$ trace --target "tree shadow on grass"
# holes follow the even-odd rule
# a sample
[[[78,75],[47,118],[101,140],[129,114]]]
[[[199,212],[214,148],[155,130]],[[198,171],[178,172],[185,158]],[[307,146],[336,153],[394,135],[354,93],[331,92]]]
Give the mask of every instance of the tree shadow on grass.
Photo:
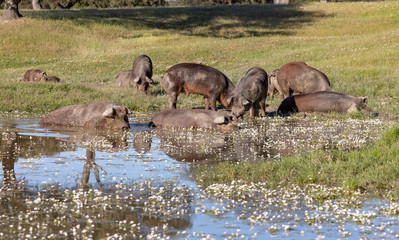
[[[292,35],[294,30],[305,24],[326,16],[324,13],[317,11],[305,11],[298,5],[275,5],[267,4],[265,5],[248,5],[226,6],[195,7],[173,8],[148,8],[126,9],[95,9],[34,11],[24,12],[24,15],[32,18],[53,19],[69,19],[81,25],[90,25],[96,23],[108,24],[125,27],[132,30],[143,29],[167,31],[174,34],[180,34],[190,36],[217,37],[224,38],[237,38],[249,36],[286,35]],[[127,38],[137,37],[137,35],[130,36],[120,36]]]

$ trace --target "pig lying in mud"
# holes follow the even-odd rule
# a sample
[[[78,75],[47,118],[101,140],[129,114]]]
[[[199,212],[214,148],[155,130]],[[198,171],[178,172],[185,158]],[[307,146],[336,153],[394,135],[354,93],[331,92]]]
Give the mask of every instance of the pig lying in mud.
[[[78,127],[83,127],[87,129],[115,130],[124,129],[128,129],[130,128],[127,114],[128,115],[132,112],[126,107],[114,102],[98,102],[79,105],[74,105],[62,107],[46,115],[39,123],[42,126],[51,126],[55,125],[59,126]]]
[[[259,104],[261,108],[261,115],[266,117],[265,107],[265,103],[267,95],[268,81],[268,76],[265,70],[261,68],[256,67],[248,70],[245,76],[240,79],[235,88],[235,94],[233,98],[231,109],[233,116],[238,118],[244,115],[245,111],[250,110],[250,117],[254,117],[259,115]]]
[[[21,81],[34,82],[45,82],[47,78],[47,75],[45,71],[38,69],[33,69],[26,71],[26,72],[20,79]]]
[[[216,112],[216,101],[218,101],[227,108],[230,108],[232,97],[234,94],[234,84],[222,73],[216,69],[201,64],[189,63],[180,63],[169,68],[163,75],[161,83],[168,95],[168,101],[170,109],[176,108],[177,97],[182,92],[188,95],[195,94],[203,95],[205,102],[205,108],[209,110],[209,107]]]
[[[316,92],[291,96],[283,100],[278,109],[277,112],[282,113],[307,112],[352,112],[360,110],[366,114],[372,116],[376,116],[379,114],[371,112],[371,109],[366,106],[367,101],[367,97],[357,97],[351,96],[346,94],[333,91],[319,91],[321,92]]]
[[[279,93],[281,98],[285,98],[292,95],[293,92],[300,93],[307,93],[321,91],[326,91],[331,90],[329,81],[326,75],[320,71],[307,65],[306,63],[302,62],[289,62],[281,67],[276,73],[276,78],[271,77],[268,88],[269,88],[269,95],[272,94],[276,89]]]
[[[153,68],[151,59],[145,55],[140,55],[134,61],[132,70],[125,71],[121,73],[116,76],[116,84],[119,86],[127,86],[131,85],[136,86],[137,90],[143,92],[148,93],[148,89],[153,86],[154,82],[151,78],[153,73]]]
[[[149,122],[149,127],[166,127],[205,128],[209,128],[216,129],[222,131],[231,131],[239,128],[233,124],[230,117],[226,116],[221,113],[214,111],[202,109],[170,109],[159,113],[153,116],[150,123]]]

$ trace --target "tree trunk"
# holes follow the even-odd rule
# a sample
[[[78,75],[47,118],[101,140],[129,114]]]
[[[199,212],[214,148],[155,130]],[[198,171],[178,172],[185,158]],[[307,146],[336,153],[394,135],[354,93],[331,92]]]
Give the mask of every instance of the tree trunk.
[[[273,0],[273,3],[276,4],[289,4],[290,0]]]
[[[40,3],[40,0],[32,0],[32,6],[34,10],[38,10],[42,9],[42,7]]]
[[[16,20],[23,16],[19,13],[18,9],[18,5],[20,1],[21,0],[5,0],[4,3],[4,10],[2,18],[3,21]]]

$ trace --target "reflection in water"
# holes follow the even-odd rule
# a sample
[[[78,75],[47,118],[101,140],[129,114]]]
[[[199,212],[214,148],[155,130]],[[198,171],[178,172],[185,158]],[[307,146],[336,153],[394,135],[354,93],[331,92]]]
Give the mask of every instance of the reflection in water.
[[[90,149],[86,149],[86,159],[79,187],[80,188],[88,190],[89,184],[89,179],[91,170],[93,169],[94,173],[97,183],[101,186],[103,186],[100,179],[99,173],[99,169],[100,169],[105,172],[102,168],[102,167],[96,164],[95,161],[95,151],[94,151]]]
[[[149,131],[140,131],[136,133],[135,133],[133,137],[133,147],[137,153],[142,154],[146,153],[150,150],[152,141],[152,137]]]
[[[169,157],[178,161],[189,162],[195,162],[207,160],[212,161],[244,161],[263,160],[269,158],[274,151],[265,147],[260,140],[248,135],[237,132],[233,135],[219,132],[188,129],[161,129],[152,130],[153,138],[160,140],[159,150],[163,152]],[[150,149],[151,145],[151,140],[147,140],[143,141],[140,137],[133,138],[134,144],[146,149]],[[148,136],[147,131],[144,135]]]
[[[314,227],[306,216],[320,216],[319,206],[306,206],[291,204],[298,199],[308,199],[303,194],[299,195],[295,192],[281,191],[282,198],[272,189],[267,189],[266,184],[247,188],[238,182],[215,189],[199,187],[193,178],[193,171],[199,165],[221,161],[241,162],[246,161],[266,161],[283,153],[296,154],[309,149],[319,149],[343,146],[347,149],[357,147],[351,133],[365,142],[375,139],[384,128],[377,122],[340,122],[295,121],[283,119],[260,118],[252,122],[242,122],[240,131],[229,134],[203,130],[161,129],[152,130],[139,125],[124,133],[89,132],[71,128],[45,130],[39,129],[35,121],[22,124],[0,123],[0,151],[3,170],[2,188],[0,192],[0,235],[2,239],[55,238],[80,239],[98,239],[191,238],[227,238],[231,236],[264,239],[271,236],[297,238],[302,230],[308,239],[324,234],[332,238],[341,238],[339,224],[328,222],[324,224],[322,229]],[[372,215],[371,222],[386,221],[379,215]],[[351,220],[339,218],[341,225],[356,224]],[[367,233],[358,233],[355,237],[368,237]],[[108,175],[99,176],[104,167]],[[89,182],[92,172],[96,180]],[[340,206],[339,212],[347,211]],[[296,209],[287,210],[287,205]],[[329,210],[324,210],[329,214],[335,214]],[[371,131],[369,126],[377,126]]]

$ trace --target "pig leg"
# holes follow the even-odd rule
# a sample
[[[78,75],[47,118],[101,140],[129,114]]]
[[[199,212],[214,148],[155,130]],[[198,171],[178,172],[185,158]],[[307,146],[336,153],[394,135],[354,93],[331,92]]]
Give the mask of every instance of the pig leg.
[[[275,87],[275,88],[278,92],[279,94],[279,98],[282,99],[286,98],[285,95],[286,97],[288,93],[286,92],[288,91],[284,91],[285,89],[283,90],[280,85],[276,84]]]
[[[266,99],[262,99],[260,102],[261,112],[261,114],[263,117],[266,116],[266,109],[265,111],[266,107],[265,108],[266,104],[265,103]]]
[[[204,96],[205,109],[208,110],[209,110],[210,104],[209,98]]]
[[[252,103],[249,110],[250,114],[250,116],[252,119],[255,115],[255,107]]]
[[[252,105],[251,103],[250,116],[253,117],[258,117],[259,115],[259,107],[260,107],[258,103],[253,103]]]
[[[210,106],[213,111],[216,111],[216,97],[213,95],[212,94],[209,98]]]
[[[171,109],[175,109],[176,107],[177,98],[178,94],[176,92],[172,92],[170,93],[169,94],[168,102],[169,104],[169,108]]]

